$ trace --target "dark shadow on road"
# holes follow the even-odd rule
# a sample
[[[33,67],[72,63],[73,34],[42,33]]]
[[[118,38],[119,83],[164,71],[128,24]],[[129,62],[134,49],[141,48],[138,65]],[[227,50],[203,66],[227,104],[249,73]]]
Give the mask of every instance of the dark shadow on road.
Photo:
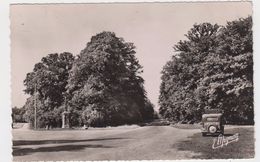
[[[92,139],[76,140],[13,140],[13,146],[30,145],[36,145],[47,144],[51,144],[68,143],[73,143],[82,142],[99,141],[112,140],[116,140],[125,139],[123,138],[98,138],[96,139]]]
[[[68,145],[56,146],[48,147],[30,148],[24,148],[14,147],[13,150],[13,156],[22,156],[30,154],[37,152],[51,152],[68,151],[77,151],[82,150],[86,148],[112,148],[111,146],[97,145],[92,145],[88,144],[86,145]]]

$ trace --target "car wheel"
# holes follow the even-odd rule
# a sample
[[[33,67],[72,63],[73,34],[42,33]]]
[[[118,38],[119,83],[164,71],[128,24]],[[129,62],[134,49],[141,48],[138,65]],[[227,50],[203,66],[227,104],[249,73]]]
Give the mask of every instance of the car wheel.
[[[214,133],[216,133],[217,129],[215,126],[210,126],[209,128],[209,132],[213,134]]]

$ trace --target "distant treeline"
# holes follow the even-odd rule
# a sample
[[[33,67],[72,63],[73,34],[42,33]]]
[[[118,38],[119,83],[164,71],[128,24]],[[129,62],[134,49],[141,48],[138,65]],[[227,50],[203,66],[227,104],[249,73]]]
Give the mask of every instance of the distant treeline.
[[[19,108],[17,107],[13,107],[12,110],[12,119],[13,123],[25,123],[26,121],[25,117],[25,113],[26,111],[24,107]]]
[[[192,123],[200,121],[205,109],[217,109],[222,110],[226,123],[241,124],[254,124],[253,87],[253,51],[252,28],[252,16],[234,21],[229,22],[224,26],[208,23],[196,24],[190,29],[186,35],[186,40],[180,41],[173,47],[176,54],[172,56],[171,60],[167,62],[162,71],[159,102],[160,106],[160,113],[163,118],[176,122],[188,123]]]

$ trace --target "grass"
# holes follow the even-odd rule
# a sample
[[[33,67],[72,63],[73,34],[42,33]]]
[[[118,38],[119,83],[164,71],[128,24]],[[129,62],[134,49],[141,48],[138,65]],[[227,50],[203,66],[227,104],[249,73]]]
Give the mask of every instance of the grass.
[[[254,135],[254,127],[243,127],[241,128],[237,128],[229,129],[225,130],[225,135],[223,136],[230,136],[236,133],[239,133],[239,140],[236,142],[230,143],[226,146],[221,147],[223,148],[212,149],[213,139],[218,137],[206,136],[207,137],[202,137],[201,133],[197,133],[188,138],[188,140],[182,141],[173,146],[178,148],[178,150],[183,151],[192,151],[196,153],[200,153],[192,158],[201,159],[243,159],[254,158],[255,153],[254,148],[254,144],[255,140]]]

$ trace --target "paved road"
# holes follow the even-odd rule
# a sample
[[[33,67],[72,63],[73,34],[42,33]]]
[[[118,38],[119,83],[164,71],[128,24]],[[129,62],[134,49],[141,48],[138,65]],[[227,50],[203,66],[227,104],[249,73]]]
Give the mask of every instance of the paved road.
[[[197,129],[179,129],[168,126],[148,126],[144,127],[132,126],[127,127],[120,127],[83,130],[63,131],[29,131],[17,129],[13,130],[14,150],[14,161],[27,160],[102,160],[149,160],[189,159],[195,154],[192,152],[179,150],[174,146],[177,142],[185,140],[193,134],[200,131]]]

